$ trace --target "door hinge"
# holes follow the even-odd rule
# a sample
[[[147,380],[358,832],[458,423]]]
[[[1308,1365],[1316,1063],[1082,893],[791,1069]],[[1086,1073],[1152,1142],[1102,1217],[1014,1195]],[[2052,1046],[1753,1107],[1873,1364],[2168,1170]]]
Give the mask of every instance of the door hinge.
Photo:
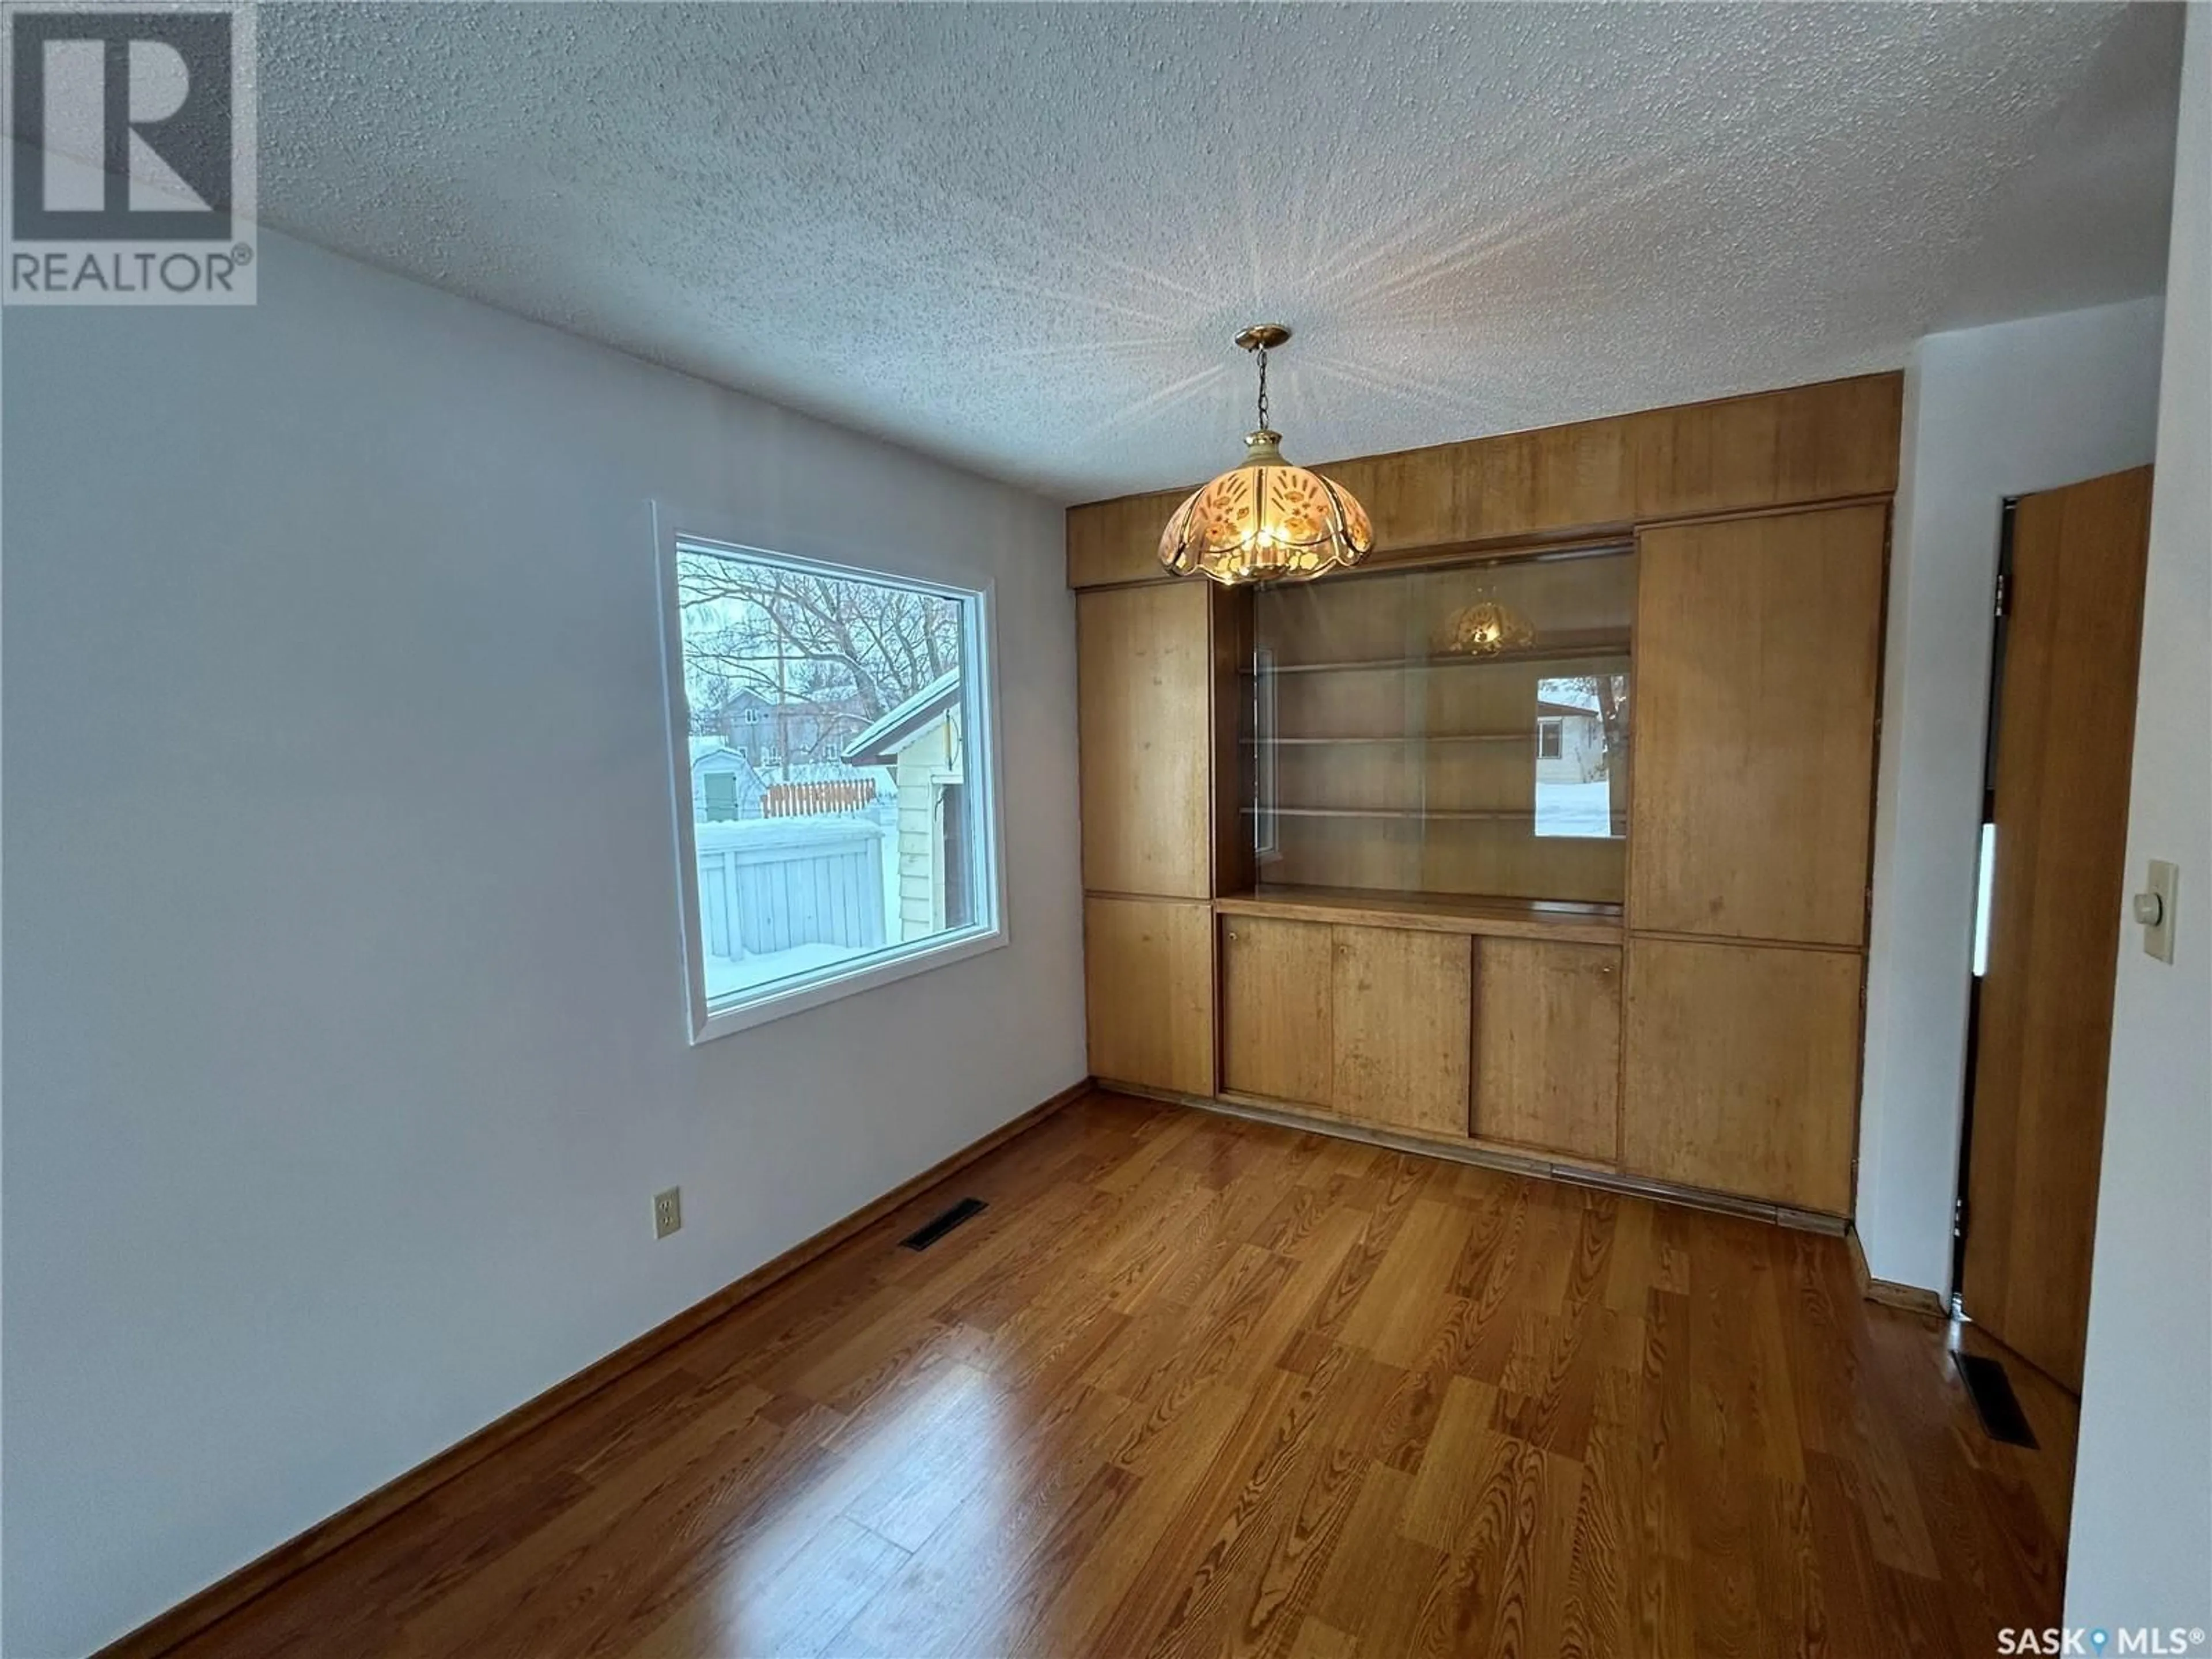
[[[2001,620],[2008,614],[2010,591],[2010,573],[2002,571],[1997,574],[1995,587],[1993,616]]]

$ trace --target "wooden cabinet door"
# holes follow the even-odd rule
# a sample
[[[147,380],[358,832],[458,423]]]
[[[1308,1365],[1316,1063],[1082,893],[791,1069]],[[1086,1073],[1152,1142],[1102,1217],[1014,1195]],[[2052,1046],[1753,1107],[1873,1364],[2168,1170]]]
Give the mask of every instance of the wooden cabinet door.
[[[1221,919],[1222,1086],[1242,1094],[1327,1106],[1332,1098],[1334,1079],[1332,1035],[1332,928],[1325,923],[1232,915]]]
[[[1474,1133],[1480,1138],[1518,1143],[1609,1164],[1617,1158],[1620,1118],[1620,951],[1613,946],[1484,937],[1475,945]]]
[[[1643,533],[1636,638],[1629,923],[1639,929],[1858,947],[1864,942],[1887,508],[1866,505],[1658,528]]]
[[[1629,944],[1622,1134],[1623,1168],[1662,1180],[1840,1216],[1850,1211],[1858,1068],[1862,958],[1854,951],[1638,939]]]
[[[1214,836],[1209,803],[1212,674],[1206,581],[1191,581],[1084,592],[1078,597],[1079,740],[1084,886],[1089,891],[1195,898],[1209,896]]]
[[[1090,896],[1085,903],[1085,943],[1089,1060],[1091,1074],[1104,1079],[1210,1097],[1215,1089],[1212,910],[1207,902]]]
[[[1338,927],[1332,929],[1333,1107],[1342,1113],[1382,1125],[1465,1136],[1468,1133],[1471,941],[1464,935],[1370,927]]]

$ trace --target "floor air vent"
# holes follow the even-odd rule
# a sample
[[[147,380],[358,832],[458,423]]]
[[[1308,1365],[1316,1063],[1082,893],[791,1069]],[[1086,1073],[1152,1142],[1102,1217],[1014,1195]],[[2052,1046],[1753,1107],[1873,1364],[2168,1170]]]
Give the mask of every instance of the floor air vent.
[[[955,1229],[987,1208],[985,1201],[972,1197],[963,1200],[901,1242],[905,1249],[918,1251],[926,1249]]]
[[[2021,1407],[2003,1364],[1994,1358],[1959,1352],[1954,1356],[1984,1428],[1992,1440],[2035,1449],[2039,1445]]]

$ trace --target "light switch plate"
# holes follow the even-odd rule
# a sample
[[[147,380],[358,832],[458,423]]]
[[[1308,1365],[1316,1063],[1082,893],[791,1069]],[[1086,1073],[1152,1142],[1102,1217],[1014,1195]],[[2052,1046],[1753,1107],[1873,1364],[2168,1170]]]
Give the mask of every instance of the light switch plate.
[[[2137,915],[2143,932],[2142,943],[2145,952],[2157,960],[2171,964],[2173,961],[2179,874],[2178,866],[2166,860],[2149,860],[2146,892],[2137,895]],[[2146,897],[2155,901],[2155,915],[2151,915],[2152,907],[2143,903]]]

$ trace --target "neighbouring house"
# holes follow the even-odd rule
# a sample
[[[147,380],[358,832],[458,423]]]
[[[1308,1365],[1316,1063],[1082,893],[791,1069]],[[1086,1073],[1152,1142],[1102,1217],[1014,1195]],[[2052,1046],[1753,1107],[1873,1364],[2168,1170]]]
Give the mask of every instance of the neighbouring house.
[[[957,668],[940,676],[868,726],[843,751],[847,764],[890,767],[896,790],[898,836],[898,937],[906,940],[967,925],[973,915],[969,839],[969,808],[963,766],[960,672]]]
[[[693,736],[690,740],[694,821],[724,822],[762,817],[766,787],[752,761],[741,750],[732,747],[721,738]]]
[[[713,738],[732,750],[738,750],[757,769],[769,759],[776,739],[773,714],[775,705],[759,694],[741,688],[726,691],[720,706],[712,711]]]
[[[1595,694],[1577,690],[1558,689],[1547,690],[1537,701],[1536,778],[1540,783],[1587,783],[1606,776],[1606,745],[1601,719]]]
[[[778,766],[817,763],[831,759],[867,722],[866,706],[858,697],[793,698],[780,702],[748,689],[737,688],[727,690],[709,717],[711,738],[741,753],[757,769],[771,769]]]

